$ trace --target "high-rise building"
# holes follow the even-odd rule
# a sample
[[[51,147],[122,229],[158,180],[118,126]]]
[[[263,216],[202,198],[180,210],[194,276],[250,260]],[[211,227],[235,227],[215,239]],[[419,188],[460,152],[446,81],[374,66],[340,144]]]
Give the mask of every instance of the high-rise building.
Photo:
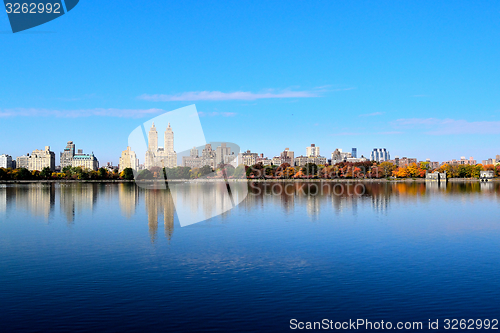
[[[46,145],[44,150],[34,150],[31,156],[24,156],[18,157],[16,162],[19,168],[26,168],[31,171],[37,170],[40,171],[44,169],[45,167],[49,167],[52,171],[55,170],[55,156],[54,152],[50,151],[50,147]]]
[[[465,156],[462,156],[460,160],[457,160],[453,159],[450,161],[443,162],[443,164],[456,165],[476,165],[477,163],[477,161],[472,157],[471,157],[468,159],[467,160]]]
[[[397,157],[396,156],[395,161],[396,166],[401,167],[407,167],[412,164],[416,164],[417,163],[417,159],[415,158],[411,158],[403,157],[401,158]]]
[[[331,164],[334,165],[338,163],[345,162],[349,159],[354,157],[352,155],[352,154],[348,152],[343,152],[343,150],[339,148],[337,148],[331,155]]]
[[[67,167],[80,167],[84,169],[88,169],[96,171],[99,167],[99,162],[92,152],[92,154],[84,154],[82,149],[78,149],[75,154],[75,145],[73,141],[68,141],[66,147],[63,152],[60,153],[60,166],[61,170]]]
[[[99,169],[99,163],[97,159],[94,155],[93,152],[90,154],[85,154],[83,153],[83,149],[78,149],[78,151],[73,157],[71,165],[73,167],[80,167],[83,169],[88,169],[93,170],[95,171]]]
[[[148,135],[148,150],[154,152],[156,152],[158,149],[158,133],[155,126],[154,122],[153,122],[149,132]]]
[[[0,168],[13,168],[12,159],[13,158],[9,155],[3,154],[4,155],[0,155]]]
[[[167,129],[166,129],[164,133],[164,147],[162,148],[158,147],[158,133],[155,126],[154,121],[148,135],[148,149],[145,155],[145,168],[149,169],[153,167],[172,168],[177,166],[177,157],[176,153],[174,149],[174,134],[169,122]]]
[[[197,148],[195,147],[193,147],[190,151],[190,157],[197,158],[199,156],[199,152]]]
[[[72,166],[73,156],[74,158],[75,152],[75,145],[72,141],[68,141],[66,147],[63,152],[60,153],[60,165],[61,171],[64,167],[68,166]]]
[[[311,157],[316,157],[320,156],[320,148],[315,146],[315,144],[311,144],[311,146],[310,147],[306,147],[306,156]]]
[[[164,149],[166,153],[173,153],[174,151],[174,134],[171,127],[170,122],[164,134]]]
[[[228,161],[228,156],[231,156],[231,148],[229,147],[227,147],[226,143],[221,143],[221,146],[217,147],[216,150],[216,162],[215,160],[216,166],[217,166],[221,164],[226,164],[230,161]]]
[[[287,163],[291,166],[294,166],[294,152],[289,150],[289,148],[285,148],[285,149],[280,155],[280,165],[286,163]]]
[[[238,164],[242,164],[246,166],[250,166],[255,165],[258,157],[258,155],[257,153],[253,153],[249,150],[245,151],[247,152],[243,152],[238,155]]]
[[[386,148],[374,148],[372,152],[371,153],[370,159],[373,161],[380,162],[382,162],[390,160],[390,156],[389,151],[386,150]]]
[[[352,157],[353,158],[357,158],[357,148],[352,148],[352,155],[351,153]]]
[[[127,149],[123,151],[119,160],[119,172],[122,172],[124,169],[129,168],[134,169],[132,170],[137,170],[139,165],[139,161],[136,156],[135,152],[131,150],[131,147],[127,147]]]
[[[28,153],[27,155],[20,156],[16,158],[16,168],[20,168],[19,169],[23,168],[28,169],[29,167],[29,161],[30,157]]]

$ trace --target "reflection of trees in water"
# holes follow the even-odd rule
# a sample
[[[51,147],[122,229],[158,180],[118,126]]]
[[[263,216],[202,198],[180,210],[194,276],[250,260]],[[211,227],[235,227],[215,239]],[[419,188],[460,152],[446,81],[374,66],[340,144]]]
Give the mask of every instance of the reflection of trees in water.
[[[231,184],[231,193],[236,202],[245,195],[248,188],[248,195],[241,205],[242,209],[266,211],[271,206],[281,207],[283,213],[287,215],[293,214],[297,207],[302,207],[309,216],[314,219],[320,216],[322,207],[332,205],[334,214],[340,214],[346,210],[356,214],[357,208],[369,206],[375,214],[386,214],[391,203],[402,201],[431,201],[441,197],[451,200],[479,194],[500,200],[500,182],[472,182],[448,182],[447,184],[434,182],[403,182],[343,183],[297,182],[237,183]],[[149,232],[153,241],[157,238],[158,220],[163,214],[165,235],[169,240],[173,235],[174,205],[170,190],[157,189],[141,189],[132,183],[117,184],[93,183],[58,183],[54,184],[30,183],[24,184],[0,185],[0,214],[6,214],[10,210],[26,211],[36,217],[42,217],[48,220],[58,199],[61,213],[68,222],[73,222],[78,214],[95,209],[97,205],[115,205],[117,200],[123,215],[129,219],[136,215],[138,204],[144,199],[147,214]],[[220,218],[227,218],[231,211],[226,208],[233,205],[229,197],[223,194],[228,192],[225,183],[189,183],[177,188],[177,198],[182,208],[198,211],[208,218],[219,212],[227,211]],[[356,196],[355,189],[356,184],[361,184],[365,190],[361,191],[359,187]]]
[[[479,193],[500,198],[500,183],[496,182],[483,183],[477,182],[452,182],[439,184],[435,182],[340,182],[273,182],[255,182],[249,184],[249,194],[244,204],[245,209],[263,208],[268,201],[282,206],[284,213],[292,212],[294,206],[304,205],[309,216],[316,217],[320,212],[321,206],[330,202],[335,213],[339,214],[348,209],[356,216],[359,204],[370,203],[372,210],[377,213],[386,214],[391,201],[413,201],[417,198],[424,201],[428,201],[439,196],[446,195],[451,198],[465,194]]]
[[[173,185],[172,188],[176,202],[176,208],[180,219],[183,218],[185,222],[192,221],[196,222],[206,220],[218,215],[222,219],[226,219],[230,215],[230,211],[246,191],[247,187],[247,183],[231,183],[229,187],[225,182],[218,181],[211,183],[206,183],[198,182],[178,184]]]

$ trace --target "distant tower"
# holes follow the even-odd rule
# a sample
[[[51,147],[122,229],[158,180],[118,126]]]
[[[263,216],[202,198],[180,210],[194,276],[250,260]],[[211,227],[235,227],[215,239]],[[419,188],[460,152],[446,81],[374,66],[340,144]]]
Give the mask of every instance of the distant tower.
[[[154,121],[149,132],[148,139],[148,150],[152,152],[156,153],[158,149],[158,134],[154,124]]]
[[[164,134],[164,149],[165,153],[173,153],[174,151],[174,134],[170,125],[170,122]]]
[[[75,145],[72,141],[68,141],[66,147],[63,152],[60,153],[60,163],[61,171],[64,167],[68,166],[72,166],[73,156],[74,158],[75,152]]]
[[[351,154],[353,158],[357,158],[357,148],[352,148],[352,154]]]

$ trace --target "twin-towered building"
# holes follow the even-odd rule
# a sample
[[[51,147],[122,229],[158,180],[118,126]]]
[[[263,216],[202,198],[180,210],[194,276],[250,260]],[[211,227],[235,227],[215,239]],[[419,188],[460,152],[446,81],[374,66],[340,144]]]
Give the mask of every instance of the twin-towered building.
[[[145,168],[150,169],[153,167],[159,167],[163,168],[165,167],[172,168],[177,166],[177,155],[174,149],[174,134],[169,122],[167,129],[166,129],[164,133],[164,147],[162,148],[158,146],[158,133],[155,126],[154,121],[152,125],[148,134],[148,149],[145,156]]]

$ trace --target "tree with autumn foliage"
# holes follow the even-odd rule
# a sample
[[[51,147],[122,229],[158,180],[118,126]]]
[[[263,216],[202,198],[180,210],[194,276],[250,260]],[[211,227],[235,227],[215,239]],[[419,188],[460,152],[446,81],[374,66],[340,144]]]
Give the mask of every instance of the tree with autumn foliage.
[[[397,166],[394,164],[390,162],[385,161],[385,162],[380,163],[379,167],[378,165],[378,170],[380,173],[382,177],[386,178],[392,176],[392,172],[397,169]]]

